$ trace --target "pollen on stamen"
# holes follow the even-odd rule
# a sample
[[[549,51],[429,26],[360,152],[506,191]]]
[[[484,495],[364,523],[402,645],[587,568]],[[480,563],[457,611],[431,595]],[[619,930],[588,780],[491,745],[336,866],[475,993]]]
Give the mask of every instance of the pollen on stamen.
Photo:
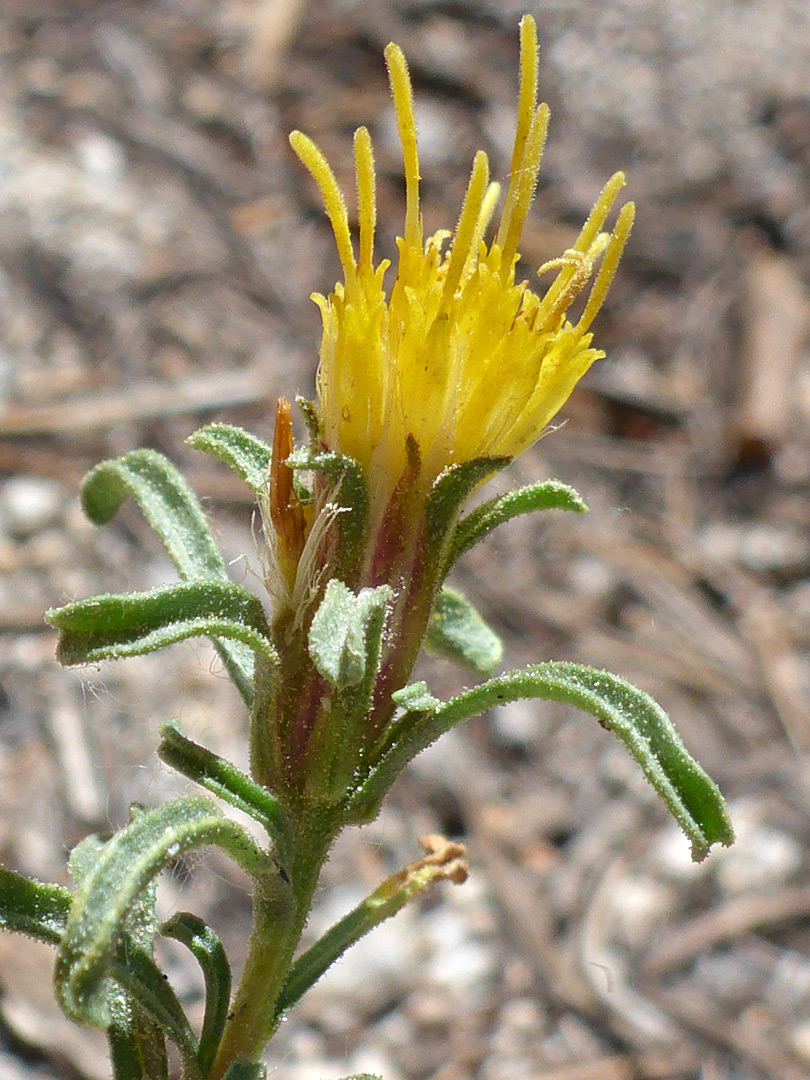
[[[451,249],[444,283],[440,310],[445,311],[452,301],[471,253],[489,181],[489,169],[487,156],[482,150],[476,154],[471,175]]]
[[[402,148],[406,188],[406,214],[404,236],[406,246],[412,249],[422,248],[422,227],[419,210],[419,183],[420,179],[416,123],[414,113],[412,87],[406,59],[400,47],[391,42],[384,51]]]
[[[570,251],[585,254],[590,251],[597,238],[614,202],[625,182],[625,176],[621,171],[612,176],[603,189],[580,232],[578,239],[572,247]],[[567,293],[571,282],[578,270],[571,262],[567,267],[563,267],[557,277],[541,300],[539,318],[544,322],[550,317],[551,313],[560,309],[561,297]]]
[[[614,276],[625,245],[631,231],[635,214],[635,204],[629,201],[621,210],[607,246],[600,268],[584,311],[577,325],[582,332],[586,332],[601,307]]]
[[[504,280],[510,272],[516,256],[522,230],[534,196],[547,133],[550,113],[547,105],[541,104],[536,110],[525,145],[523,158],[519,167],[514,187],[510,188],[511,204],[506,206],[496,242],[502,251],[501,275]]]
[[[355,132],[354,141],[355,163],[359,233],[359,266],[371,268],[373,262],[373,250],[376,225],[376,182],[372,144],[368,129],[361,127]]]
[[[354,282],[356,275],[355,259],[346,207],[342,193],[332,170],[322,153],[311,139],[300,131],[292,131],[289,136],[289,141],[292,148],[314,179],[321,192],[328,218],[332,227],[345,280],[348,285]]]

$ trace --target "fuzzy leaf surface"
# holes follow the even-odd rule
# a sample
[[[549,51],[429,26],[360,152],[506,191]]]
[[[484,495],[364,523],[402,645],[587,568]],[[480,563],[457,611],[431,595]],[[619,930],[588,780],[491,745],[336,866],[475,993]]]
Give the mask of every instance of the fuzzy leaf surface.
[[[296,471],[311,471],[320,472],[336,485],[335,501],[345,510],[337,516],[337,526],[341,534],[346,567],[351,568],[362,548],[368,515],[369,501],[368,488],[361,468],[352,458],[332,452],[316,452],[310,447],[303,447],[293,451],[285,462],[287,466]],[[339,565],[334,571],[336,577],[342,577],[345,567]]]
[[[190,1078],[196,1075],[197,1042],[175,993],[153,959],[153,944],[157,926],[155,914],[156,888],[152,881],[134,901],[122,922],[120,938],[110,961],[110,977],[105,983],[105,1007],[110,1017],[107,1033],[114,1069],[114,1078],[134,1076],[150,1080],[168,1080],[166,1037],[171,1037],[181,1051]],[[68,869],[79,890],[103,854],[106,845],[100,837],[90,834],[71,850]],[[134,805],[131,810],[132,819],[143,811]]]
[[[246,483],[257,497],[263,494],[267,485],[272,455],[272,448],[252,434],[238,427],[222,423],[214,423],[206,426],[193,433],[186,441],[194,448],[214,456],[232,468]]]
[[[42,883],[0,866],[0,930],[18,932],[49,944],[58,944],[64,931],[73,897],[68,890],[56,885]]]
[[[687,752],[666,713],[649,695],[610,673],[567,662],[547,662],[502,675],[461,694],[435,709],[408,714],[394,723],[376,767],[358,793],[357,802],[373,814],[395,778],[407,762],[446,731],[458,723],[499,704],[529,697],[567,703],[588,712],[623,742],[690,841],[694,861],[703,859],[713,844],[729,845],[733,840],[733,831],[720,790]]]
[[[367,672],[376,670],[379,654],[380,640],[385,613],[392,594],[390,587],[364,588],[356,594],[339,580],[333,579],[328,582],[323,599],[312,621],[308,642],[310,654],[320,674],[333,685],[342,688],[355,687],[366,678]]]
[[[587,505],[573,488],[556,480],[549,480],[510,491],[491,500],[478,507],[462,518],[454,530],[445,564],[445,573],[454,565],[457,559],[500,525],[520,515],[548,509],[560,509],[580,513],[587,512]]]
[[[428,651],[462,665],[480,675],[490,675],[503,658],[503,643],[471,603],[458,591],[445,585],[438,594],[427,630],[424,646]]]
[[[118,1080],[168,1080],[168,1063],[166,1053],[165,1039],[155,1038],[141,1016],[137,1016],[132,1003],[122,991],[118,990],[110,997],[111,1022],[107,1029],[113,1079]]]
[[[159,928],[161,933],[183,943],[191,952],[199,964],[203,974],[205,989],[205,1009],[197,1056],[197,1064],[202,1077],[208,1076],[219,1045],[227,1018],[230,1003],[231,983],[231,969],[222,943],[212,929],[200,918],[188,912],[179,912]]]
[[[141,813],[107,842],[85,876],[75,897],[57,956],[56,984],[59,1001],[69,1018],[103,1028],[111,1022],[107,998],[109,976],[119,979],[121,972],[115,969],[116,952],[127,927],[128,915],[160,871],[180,855],[193,848],[215,844],[227,852],[244,870],[258,877],[269,875],[270,861],[244,829],[224,815],[207,797],[182,798],[159,808]]]
[[[129,496],[135,500],[146,520],[162,542],[183,581],[229,581],[228,572],[196,496],[177,469],[160,453],[147,449],[137,449],[118,458],[99,463],[84,479],[81,491],[82,504],[87,517],[96,525],[108,524]],[[252,702],[253,658],[251,650],[239,641],[214,639],[213,643],[237,689],[249,708]]]
[[[161,742],[158,748],[158,755],[163,761],[212,793],[257,820],[266,830],[282,863],[289,866],[292,856],[292,827],[286,812],[272,793],[256,783],[232,764],[206,748],[185,737],[173,721],[161,725]]]
[[[323,714],[312,735],[309,792],[320,800],[332,802],[342,799],[356,769],[357,749],[371,700],[379,661],[383,630],[392,592],[388,585],[362,589],[356,594],[337,579],[331,579],[328,584],[322,601],[312,621],[308,640],[309,652],[318,671],[334,688],[328,712]]]
[[[432,553],[441,552],[456,523],[456,518],[463,504],[477,488],[509,464],[512,459],[507,457],[481,457],[448,467],[437,477],[428,496],[425,515],[428,543]]]
[[[65,665],[75,665],[148,653],[191,637],[204,636],[232,639],[270,657],[276,655],[267,634],[267,623],[259,600],[240,585],[230,582],[208,581],[171,584],[142,593],[102,595],[75,602],[59,609],[52,609],[46,613],[46,621],[60,631],[56,657]]]

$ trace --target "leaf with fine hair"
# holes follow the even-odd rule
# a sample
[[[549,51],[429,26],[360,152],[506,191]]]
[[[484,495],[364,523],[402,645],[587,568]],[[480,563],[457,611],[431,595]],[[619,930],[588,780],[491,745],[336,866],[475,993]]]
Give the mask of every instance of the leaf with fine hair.
[[[314,727],[310,742],[309,792],[328,803],[342,799],[355,771],[366,718],[372,698],[379,663],[383,632],[393,590],[387,585],[362,589],[356,594],[339,580],[333,579],[328,582],[323,599],[312,620],[308,638],[309,652],[318,673],[334,687],[329,708]]]
[[[207,1077],[211,1069],[227,1018],[230,1001],[231,983],[231,971],[227,956],[220,940],[211,928],[200,918],[188,912],[178,912],[160,927],[160,933],[183,943],[191,952],[200,965],[203,975],[205,987],[205,1009],[199,1043],[197,1062],[201,1076]]]
[[[333,576],[341,578],[353,567],[358,555],[362,550],[369,510],[369,493],[364,475],[358,463],[347,456],[332,452],[317,452],[310,447],[302,447],[293,451],[286,460],[286,465],[294,471],[310,471],[319,472],[335,485],[334,501],[342,508],[335,521],[342,538],[343,563],[347,564],[333,567]]]
[[[500,525],[519,515],[550,509],[559,509],[582,513],[587,512],[588,508],[578,493],[571,487],[555,479],[515,489],[490,500],[464,516],[455,527],[444,564],[445,575],[461,556]]]
[[[508,465],[512,459],[508,457],[480,457],[448,467],[436,478],[427,500],[425,515],[429,551],[432,556],[440,556],[450,531],[455,527],[456,516],[464,503],[478,487]]]
[[[198,1043],[177,997],[163,973],[158,967],[150,952],[130,943],[127,947],[119,946],[108,962],[106,985],[102,988],[104,1012],[113,1023],[116,1012],[114,1003],[119,989],[125,992],[131,1003],[136,1022],[142,1015],[144,1031],[135,1035],[139,1042],[157,1046],[157,1050],[151,1050],[150,1056],[163,1056],[159,1047],[163,1036],[170,1038],[178,1048],[185,1064],[187,1073],[194,1072],[198,1056]],[[195,1069],[201,1077],[203,1071]]]
[[[114,963],[132,908],[162,869],[186,851],[211,844],[221,848],[268,890],[280,880],[277,868],[242,827],[229,819],[207,797],[183,798],[139,815],[103,846],[81,882],[58,950],[56,973],[57,996],[63,1009],[71,1019],[105,1028],[110,1021],[105,982],[111,976],[118,980],[121,974]]]
[[[183,1058],[189,1078],[196,1076],[197,1042],[175,993],[153,960],[153,946],[157,925],[155,914],[156,888],[151,882],[133,902],[122,922],[121,935],[110,963],[110,976],[103,984],[110,1021],[107,1029],[115,1080],[141,1077],[145,1080],[168,1080],[167,1037],[175,1042]],[[105,843],[100,837],[91,834],[75,846],[70,853],[69,872],[79,890],[103,854]],[[132,806],[131,818],[143,812],[139,806]]]
[[[252,434],[238,427],[222,423],[214,423],[205,426],[192,434],[186,441],[194,448],[216,457],[235,471],[258,497],[264,494],[267,485],[272,456],[272,448]]]
[[[313,618],[308,638],[309,652],[318,671],[326,680],[339,689],[358,686],[376,672],[383,622],[392,591],[388,585],[362,589],[356,594],[336,578],[328,582],[323,599]]]
[[[175,467],[160,453],[147,449],[139,449],[99,464],[88,473],[82,484],[81,495],[84,511],[93,524],[102,525],[110,522],[129,496],[136,501],[147,522],[159,537],[183,581],[229,581],[228,572],[195,494]],[[253,656],[249,648],[239,641],[215,639],[213,643],[238,691],[248,707],[252,705]]]
[[[470,602],[457,590],[444,586],[438,594],[424,640],[424,647],[433,654],[460,664],[481,675],[491,674],[503,658],[503,645],[500,639]]]
[[[282,865],[289,866],[292,858],[292,825],[283,807],[271,792],[259,785],[229,762],[183,735],[175,722],[169,721],[160,726],[161,742],[158,748],[158,755],[165,763],[259,822],[266,830]]]
[[[57,657],[64,665],[76,665],[148,653],[191,637],[206,636],[236,640],[272,659],[276,656],[268,634],[264,611],[258,599],[241,586],[230,582],[208,581],[171,584],[141,593],[104,595],[89,598],[46,612],[45,618],[59,633]]]
[[[408,712],[394,721],[367,780],[359,786],[349,811],[352,820],[363,820],[375,814],[381,800],[405,764],[447,730],[495,705],[523,698],[538,698],[566,703],[587,711],[623,742],[690,841],[694,861],[702,860],[715,842],[727,846],[734,838],[724,801],[716,785],[687,752],[666,713],[650,696],[610,673],[567,662],[547,662],[499,676],[461,694],[446,703],[418,712]]]
[[[109,1043],[113,1080],[168,1080],[168,1064],[165,1041],[145,1019],[134,1004],[123,992],[117,988],[111,993],[109,1005],[111,1020],[106,1032]]]
[[[73,897],[69,891],[57,885],[42,883],[0,866],[0,929],[21,933],[49,944],[58,944],[64,931]]]

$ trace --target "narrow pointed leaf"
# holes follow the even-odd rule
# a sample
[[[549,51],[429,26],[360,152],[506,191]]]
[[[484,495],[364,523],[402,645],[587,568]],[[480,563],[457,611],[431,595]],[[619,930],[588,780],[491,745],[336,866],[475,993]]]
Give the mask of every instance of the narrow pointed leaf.
[[[130,997],[136,1016],[139,1010],[148,1026],[144,1033],[147,1043],[154,1046],[153,1052],[162,1057],[160,1039],[156,1033],[162,1033],[173,1041],[178,1048],[186,1064],[202,1076],[201,1070],[195,1068],[198,1057],[198,1043],[174,991],[149,952],[132,943],[126,948],[119,946],[109,962],[108,977]],[[109,995],[104,999],[103,1011],[111,1018],[113,1014]]]
[[[97,596],[48,611],[46,617],[48,623],[60,631],[56,657],[67,666],[148,653],[190,637],[205,636],[232,639],[272,658],[275,654],[267,633],[267,624],[260,601],[240,585],[229,582],[208,581],[177,583],[142,593]]]
[[[127,498],[132,497],[137,503],[146,520],[159,537],[182,579],[188,581],[229,580],[228,573],[196,496],[175,467],[161,454],[153,450],[139,449],[99,464],[87,475],[82,485],[82,505],[87,516],[96,525],[106,524],[114,517]],[[253,657],[249,648],[239,641],[214,639],[214,644],[231,678],[248,707],[252,704]]]
[[[277,873],[266,856],[242,827],[230,820],[207,797],[183,798],[140,815],[111,838],[85,876],[75,898],[57,956],[57,993],[62,1007],[70,1018],[104,1028],[110,1021],[105,982],[110,976],[119,977],[115,962],[132,907],[164,867],[189,849],[214,844],[222,848],[247,871],[262,879]]]
[[[440,591],[435,603],[423,645],[429,652],[460,664],[481,675],[489,675],[503,659],[503,645],[501,640],[469,601],[459,591],[445,586]]]
[[[406,762],[456,724],[499,704],[523,698],[538,698],[568,703],[595,716],[602,726],[614,733],[625,745],[691,842],[693,860],[702,860],[714,843],[729,845],[734,837],[724,802],[716,785],[689,755],[665,712],[650,696],[610,673],[567,662],[547,662],[503,675],[463,693],[442,706],[401,717],[372,774],[357,794],[357,806],[372,812]]]
[[[233,765],[206,748],[186,738],[174,723],[169,722],[161,726],[161,741],[157,753],[163,761],[206,789],[257,820],[266,829],[283,866],[290,866],[292,847],[292,827],[284,809],[271,792],[257,784]]]
[[[208,1076],[220,1042],[229,1010],[231,987],[231,969],[222,943],[212,929],[201,918],[186,912],[179,912],[161,926],[161,933],[182,942],[192,953],[200,965],[203,975],[205,987],[205,1011],[199,1043],[197,1061],[200,1074],[204,1077]]]
[[[116,991],[116,998],[110,1002],[111,1021],[107,1029],[113,1080],[168,1080],[168,1071],[164,1039],[161,1053],[160,1044],[153,1048],[143,1047],[143,1025],[136,1023],[131,1004],[122,991]]]
[[[500,525],[519,515],[547,509],[560,509],[580,513],[587,512],[587,506],[574,489],[556,480],[550,480],[513,490],[495,498],[478,507],[461,519],[454,531],[445,563],[445,574],[454,565],[458,558]]]
[[[459,883],[465,880],[468,870],[463,845],[432,837],[422,841],[425,856],[392,875],[299,957],[293,966],[282,990],[277,1005],[277,1017],[293,1007],[301,997],[346,950],[382,922],[393,915],[436,880],[448,880]]]
[[[221,423],[214,423],[206,426],[193,433],[186,441],[194,448],[214,456],[232,468],[246,483],[257,496],[261,496],[266,490],[272,454],[272,448],[250,433],[238,427]]]
[[[175,1042],[192,1074],[196,1075],[197,1042],[175,993],[156,964],[153,955],[153,944],[157,926],[155,914],[156,887],[151,881],[132,902],[121,921],[119,938],[109,961],[109,978],[105,979],[100,990],[104,1000],[104,1011],[111,1017],[108,1031],[113,1059],[119,1054],[126,1075],[133,1069],[147,1080],[168,1076],[165,1039],[169,1037]],[[92,835],[85,838],[71,850],[69,861],[69,871],[79,891],[104,855],[106,845],[100,837]],[[131,810],[132,821],[144,812],[134,805]]]
[[[362,547],[367,519],[369,499],[368,488],[362,471],[357,462],[346,456],[331,452],[315,452],[311,447],[304,447],[295,450],[287,459],[286,463],[289,469],[320,472],[337,485],[336,500],[346,510],[337,516],[337,526],[342,536],[347,560],[351,561],[351,556]],[[342,576],[344,567],[336,567],[335,576]]]
[[[446,541],[449,531],[454,527],[457,515],[466,499],[482,484],[510,463],[511,457],[487,457],[474,459],[450,467],[444,470],[435,481],[428,497],[425,516],[429,546],[434,550],[441,550]]]
[[[58,944],[64,931],[73,897],[69,891],[57,885],[42,883],[0,866],[0,929],[21,933],[49,944]]]

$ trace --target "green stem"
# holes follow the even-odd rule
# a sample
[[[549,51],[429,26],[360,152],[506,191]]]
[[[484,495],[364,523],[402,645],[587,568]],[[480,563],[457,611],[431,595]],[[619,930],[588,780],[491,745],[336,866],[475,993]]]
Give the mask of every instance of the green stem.
[[[279,1023],[276,1006],[282,988],[288,976],[299,941],[308,917],[322,867],[334,837],[335,829],[321,822],[310,822],[296,830],[293,845],[293,860],[291,878],[293,901],[290,909],[280,911],[277,900],[268,901],[257,890],[254,896],[254,921],[246,961],[213,1068],[209,1080],[221,1080],[230,1064],[239,1056],[253,1062],[258,1060]]]

